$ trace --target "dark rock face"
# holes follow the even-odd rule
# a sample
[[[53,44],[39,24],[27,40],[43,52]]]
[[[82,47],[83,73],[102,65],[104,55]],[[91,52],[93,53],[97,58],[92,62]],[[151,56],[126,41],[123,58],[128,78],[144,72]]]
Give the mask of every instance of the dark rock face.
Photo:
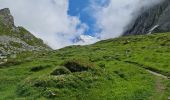
[[[157,5],[145,11],[134,21],[128,26],[126,31],[125,31],[124,35],[130,35],[147,34],[153,33],[166,32],[170,32],[170,0],[166,0]]]

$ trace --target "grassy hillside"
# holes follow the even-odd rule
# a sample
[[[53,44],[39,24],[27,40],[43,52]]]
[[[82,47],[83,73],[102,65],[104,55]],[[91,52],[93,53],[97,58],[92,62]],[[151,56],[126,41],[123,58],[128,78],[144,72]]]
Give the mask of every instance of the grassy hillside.
[[[149,70],[158,73],[168,77],[170,76],[170,33],[163,33],[161,34],[144,35],[123,37],[119,38],[101,41],[95,44],[87,46],[72,46],[68,47],[55,51],[37,53],[27,52],[19,54],[17,59],[9,59],[8,62],[0,65],[0,99],[3,100],[19,99],[28,100],[47,100],[51,99],[58,100],[122,100],[167,100],[170,95],[170,81],[166,78],[160,77],[147,71]]]

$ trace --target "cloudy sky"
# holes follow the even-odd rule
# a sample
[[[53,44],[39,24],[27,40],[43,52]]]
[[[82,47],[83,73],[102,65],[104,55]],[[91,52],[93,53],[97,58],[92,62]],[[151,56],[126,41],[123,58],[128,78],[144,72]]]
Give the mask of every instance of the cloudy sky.
[[[36,36],[44,40],[50,46],[55,49],[61,48],[69,45],[80,44],[90,44],[100,40],[117,37],[121,36],[124,31],[125,27],[135,18],[139,15],[142,8],[148,8],[164,0],[0,0],[0,8],[10,8],[11,12],[14,17],[16,25],[25,27],[27,29],[31,32]]]

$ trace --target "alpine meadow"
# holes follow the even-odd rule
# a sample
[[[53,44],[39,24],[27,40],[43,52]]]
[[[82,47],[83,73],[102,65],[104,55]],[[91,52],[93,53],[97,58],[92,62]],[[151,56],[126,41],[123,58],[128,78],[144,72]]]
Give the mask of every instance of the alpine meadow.
[[[17,0],[18,4],[12,1],[6,0],[2,0],[0,3],[0,83],[0,100],[170,100],[170,0],[129,0],[129,3],[125,0],[93,0],[88,0],[85,2],[81,2],[81,0],[36,0]],[[34,14],[43,9],[47,9],[37,14],[38,18]],[[142,7],[137,7],[136,3],[141,3]],[[22,18],[26,18],[24,22]],[[29,11],[29,17],[27,15]],[[58,20],[59,24],[56,23]],[[22,7],[27,7],[23,9]],[[137,11],[133,9],[138,9]],[[56,14],[51,14],[53,12]]]

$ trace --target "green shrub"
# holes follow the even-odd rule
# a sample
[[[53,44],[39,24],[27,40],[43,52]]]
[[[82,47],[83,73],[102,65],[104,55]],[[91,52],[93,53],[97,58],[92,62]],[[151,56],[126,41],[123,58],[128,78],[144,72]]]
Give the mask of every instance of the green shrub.
[[[94,65],[89,61],[87,61],[79,59],[72,59],[74,60],[69,60],[64,63],[64,66],[72,72],[78,72],[87,71],[94,68]]]
[[[71,73],[68,69],[64,67],[61,67],[56,69],[50,74],[53,75],[60,75],[67,74]]]
[[[20,43],[11,41],[10,44],[11,45],[18,48],[22,48],[22,44]]]
[[[106,67],[104,63],[100,63],[97,65],[101,68],[105,68]]]
[[[120,77],[124,79],[126,79],[126,77],[124,73],[122,72],[124,71],[119,70],[118,71],[114,71],[114,73],[118,75]]]
[[[40,71],[48,67],[50,67],[50,65],[42,65],[38,66],[32,67],[30,71],[35,72]]]
[[[170,40],[165,40],[159,45],[164,46],[170,46]]]

